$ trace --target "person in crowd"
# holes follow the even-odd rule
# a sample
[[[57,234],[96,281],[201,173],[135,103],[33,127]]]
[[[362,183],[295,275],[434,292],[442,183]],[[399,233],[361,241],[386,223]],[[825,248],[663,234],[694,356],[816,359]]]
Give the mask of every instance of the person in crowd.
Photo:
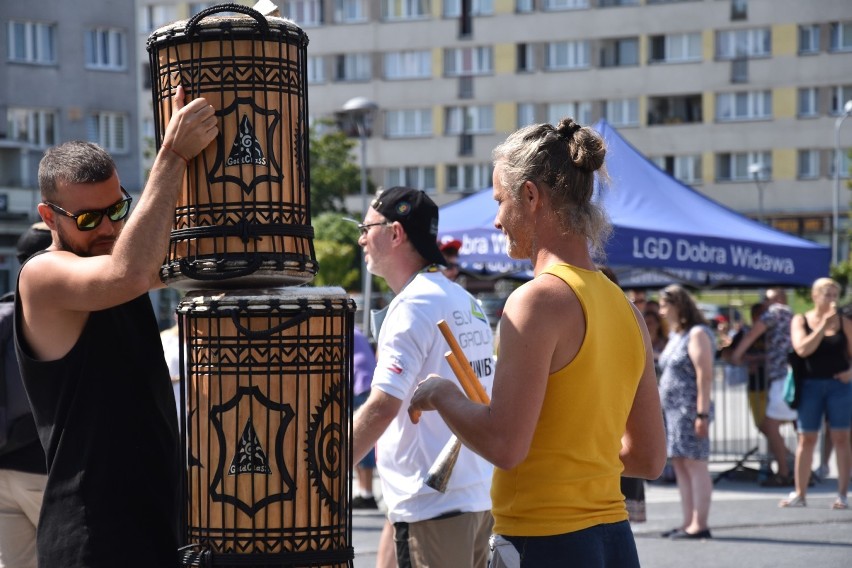
[[[647,303],[647,294],[646,290],[637,288],[628,288],[624,291],[628,299],[636,306],[640,313],[644,313]]]
[[[643,318],[648,329],[651,340],[655,363],[657,362],[668,340],[668,328],[666,323],[658,312],[646,309],[643,315]]]
[[[353,409],[356,410],[366,402],[370,393],[370,385],[376,366],[376,360],[372,347],[363,332],[356,326],[354,332],[353,371]],[[358,495],[352,498],[352,509],[377,509],[378,505],[373,494],[373,485],[374,471],[376,466],[375,451],[372,447],[360,462],[355,465],[357,475]]]
[[[493,394],[488,404],[470,401],[452,380],[433,375],[418,386],[408,411],[413,420],[424,420],[436,410],[465,444],[493,463],[494,563],[518,557],[522,568],[565,567],[567,558],[576,566],[623,567],[638,566],[638,556],[620,488],[620,475],[650,479],[659,477],[664,465],[664,432],[649,337],[641,315],[617,285],[596,268],[588,248],[600,249],[609,227],[604,213],[592,199],[595,172],[604,166],[605,146],[600,134],[565,117],[557,126],[538,124],[519,129],[494,150],[493,196],[499,206],[494,225],[505,234],[510,258],[532,260],[535,277],[510,294],[501,320],[501,352],[497,364]],[[612,345],[618,345],[619,357],[612,357]]]
[[[742,360],[747,377],[747,390],[748,402],[754,424],[766,439],[769,448],[769,439],[768,432],[764,430],[768,424],[765,420],[767,403],[768,387],[766,376],[766,333],[754,341],[744,354]],[[720,358],[727,363],[731,363],[731,355],[751,329],[750,325],[742,325],[732,339],[731,344],[720,350]],[[761,486],[768,487],[784,487],[793,485],[793,476],[786,476],[779,473],[775,473],[760,482]],[[750,308],[751,322],[757,322],[768,307],[762,302],[756,302]]]
[[[444,237],[439,244],[439,248],[445,259],[446,263],[442,271],[449,280],[454,281],[458,278],[460,269],[459,262],[459,255],[462,244],[460,241],[451,237]]]
[[[14,291],[0,297],[0,394],[0,455],[0,567],[37,568],[36,530],[46,482],[45,454],[41,446],[33,417],[22,381],[15,353],[13,335]],[[17,260],[22,266],[31,255],[48,247],[52,242],[50,230],[42,221],[31,226],[17,241]]]
[[[834,446],[838,473],[837,482],[837,496],[831,507],[835,509],[848,509],[847,495],[852,457],[850,446],[850,424],[852,417],[852,372],[850,368],[850,354],[852,350],[852,323],[838,312],[836,305],[840,290],[838,283],[829,278],[819,278],[812,285],[811,295],[814,305],[812,309],[793,317],[791,325],[791,340],[794,351],[804,359],[802,380],[797,382],[797,389],[801,388],[798,410],[798,442],[795,461],[795,491],[780,503],[781,507],[805,506],[813,456],[823,416],[827,416],[830,428],[829,432]]]
[[[52,245],[23,264],[17,286],[15,329],[16,354],[47,460],[48,478],[37,533],[37,550],[40,568],[78,568],[119,564],[125,567],[178,567],[180,458],[175,400],[148,290],[160,286],[159,269],[167,250],[174,209],[189,161],[215,139],[218,129],[213,107],[200,97],[185,104],[183,87],[177,87],[173,102],[173,113],[135,213],[127,222],[131,198],[121,185],[114,161],[104,149],[90,142],[67,142],[47,150],[40,163],[38,177],[42,200],[37,210],[52,232]],[[128,548],[128,539],[145,545]]]
[[[405,411],[418,382],[432,373],[449,374],[451,370],[443,355],[449,348],[436,323],[445,320],[486,389],[491,387],[493,371],[493,349],[491,328],[477,301],[459,285],[448,280],[439,269],[447,263],[437,246],[438,208],[423,191],[396,186],[379,193],[366,214],[359,239],[370,272],[383,278],[396,295],[384,312],[373,315],[373,336],[377,338],[377,362],[369,397],[354,415],[353,434],[354,460],[359,460],[376,445],[378,471],[389,518],[393,525],[399,567],[485,568],[488,558],[488,539],[493,523],[489,490],[492,466],[469,450],[462,448],[444,494],[424,485],[424,478],[452,434],[438,415],[425,416],[420,427],[411,423]]]
[[[660,305],[658,300],[654,299],[650,299],[646,301],[645,306],[644,313],[654,313],[659,314],[660,310]]]
[[[767,389],[765,414],[759,429],[767,439],[770,452],[775,460],[777,469],[773,481],[768,483],[778,486],[789,485],[791,477],[789,454],[780,430],[782,424],[796,419],[796,412],[789,407],[783,396],[783,385],[788,371],[788,354],[791,350],[790,333],[790,324],[793,314],[787,303],[785,290],[776,287],[768,289],[763,303],[767,307],[757,320],[752,320],[752,327],[739,342],[730,357],[731,364],[742,365],[746,353],[757,340],[765,335],[765,378],[768,384]]]
[[[667,452],[674,468],[680,495],[683,520],[681,525],[662,534],[673,539],[696,539],[711,538],[708,521],[713,485],[708,466],[710,446],[709,426],[713,416],[711,393],[715,347],[715,336],[689,294],[679,285],[669,285],[660,294],[661,313],[672,330],[669,340],[659,359],[661,374],[659,386],[666,427]]]

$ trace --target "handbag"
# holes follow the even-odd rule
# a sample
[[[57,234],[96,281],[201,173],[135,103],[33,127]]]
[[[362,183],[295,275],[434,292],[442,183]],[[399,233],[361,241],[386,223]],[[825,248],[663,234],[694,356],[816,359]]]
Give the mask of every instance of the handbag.
[[[794,351],[788,352],[788,372],[785,381],[783,391],[783,398],[790,408],[795,409],[798,407],[801,397],[801,393],[802,383],[806,374],[806,361]]]

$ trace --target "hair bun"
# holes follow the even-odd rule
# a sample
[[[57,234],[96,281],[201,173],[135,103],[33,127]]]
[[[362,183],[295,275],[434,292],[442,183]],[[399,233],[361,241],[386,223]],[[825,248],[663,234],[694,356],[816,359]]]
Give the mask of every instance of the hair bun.
[[[576,132],[583,128],[571,118],[562,118],[555,130],[558,137],[564,140],[571,140]]]

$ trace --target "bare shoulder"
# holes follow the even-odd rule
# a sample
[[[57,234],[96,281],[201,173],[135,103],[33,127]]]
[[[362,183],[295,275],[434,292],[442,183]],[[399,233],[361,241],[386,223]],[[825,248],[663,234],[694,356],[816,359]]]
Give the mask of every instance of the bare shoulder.
[[[582,309],[575,293],[566,283],[556,276],[546,274],[533,279],[517,289],[511,294],[504,309],[504,317],[508,314],[522,321],[526,318],[534,317],[536,325],[545,325],[550,321],[559,322],[563,327],[566,323],[566,317],[577,316],[582,317]]]

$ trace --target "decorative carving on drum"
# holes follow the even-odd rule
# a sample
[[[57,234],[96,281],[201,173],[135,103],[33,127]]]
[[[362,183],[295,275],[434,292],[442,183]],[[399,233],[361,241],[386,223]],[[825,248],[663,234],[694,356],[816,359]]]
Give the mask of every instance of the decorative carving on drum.
[[[216,566],[266,565],[352,567],[350,496],[352,346],[355,303],[339,288],[295,288],[244,290],[219,293],[191,292],[177,307],[184,359],[185,412],[182,419],[182,439],[187,460],[186,541],[189,547],[183,558],[185,565],[193,565],[198,556],[212,557]]]
[[[182,84],[189,100],[203,96],[215,109],[220,133],[216,140],[190,163],[176,206],[168,254],[160,273],[163,280],[172,287],[187,289],[247,288],[299,284],[309,281],[317,272],[310,215],[308,183],[307,84],[307,36],[296,24],[282,18],[266,17],[246,6],[226,4],[206,9],[189,20],[177,22],[152,32],[147,44],[150,58],[156,143],[159,148],[171,114],[171,97]]]

